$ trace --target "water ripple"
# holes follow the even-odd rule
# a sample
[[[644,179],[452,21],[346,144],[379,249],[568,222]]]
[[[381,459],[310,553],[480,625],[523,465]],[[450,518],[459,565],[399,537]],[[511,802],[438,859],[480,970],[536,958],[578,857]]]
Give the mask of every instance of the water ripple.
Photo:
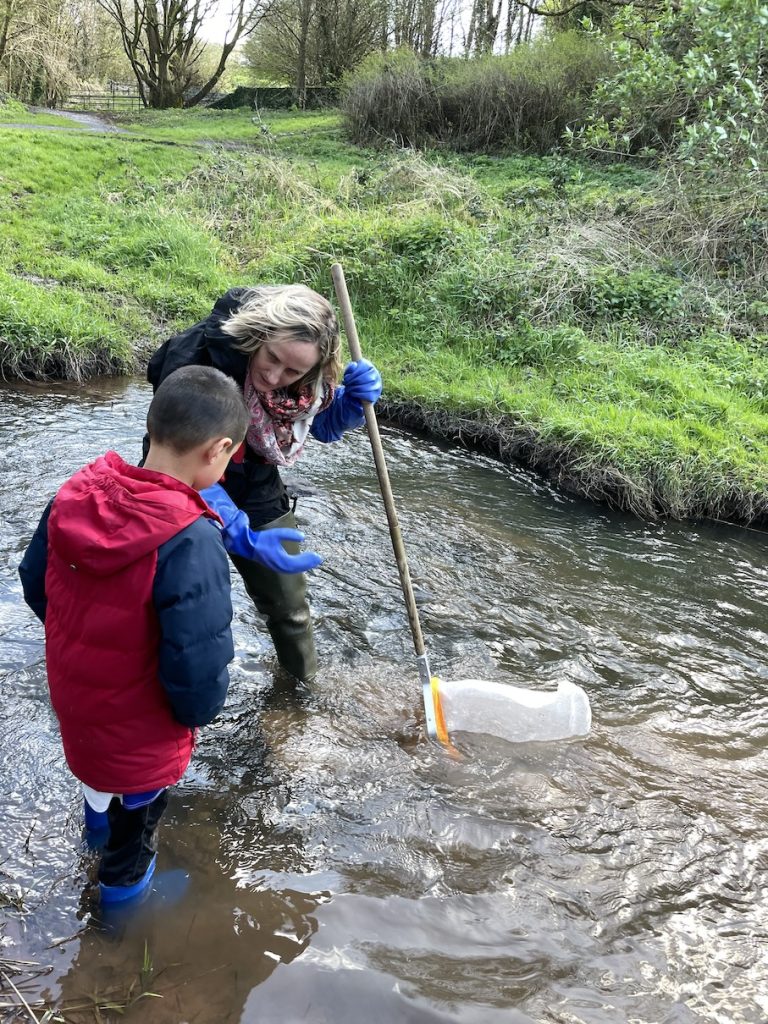
[[[130,460],[138,456],[149,390],[143,383],[116,381],[90,384],[4,387],[1,418],[3,568],[0,574],[0,776],[3,780],[2,939],[15,956],[51,963],[45,994],[68,1005],[88,991],[128,992],[149,947],[155,971],[152,1022],[285,1020],[545,1024],[752,1024],[768,1017],[766,945],[768,912],[768,677],[765,616],[768,582],[763,534],[709,524],[644,524],[561,495],[523,471],[384,427],[383,434],[432,666],[447,678],[476,676],[544,687],[570,677],[589,690],[594,730],[584,741],[510,747],[487,737],[457,736],[458,758],[423,741],[418,674],[368,444],[362,433],[334,446],[314,445],[291,475],[301,524],[326,561],[310,583],[323,673],[312,694],[293,700],[281,689],[269,643],[239,585],[235,585],[235,659],[226,711],[203,735],[189,773],[173,794],[161,842],[160,869],[188,872],[190,892],[170,913],[148,907],[116,934],[105,932],[93,899],[94,858],[80,835],[80,797],[63,761],[46,693],[41,630],[21,603],[16,564],[44,504],[70,472],[111,446]],[[35,458],[18,464],[19,444]]]

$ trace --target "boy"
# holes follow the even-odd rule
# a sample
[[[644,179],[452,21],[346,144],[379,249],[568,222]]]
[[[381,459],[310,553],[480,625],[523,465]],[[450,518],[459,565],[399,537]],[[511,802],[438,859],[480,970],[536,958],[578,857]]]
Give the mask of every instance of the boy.
[[[149,452],[142,468],[129,466],[113,451],[76,473],[59,491],[45,512],[19,568],[26,602],[45,624],[48,683],[68,765],[85,789],[87,826],[108,823],[109,836],[97,871],[103,903],[125,901],[147,891],[154,871],[157,845],[156,830],[167,802],[167,788],[180,780],[190,760],[197,728],[211,722],[223,707],[229,680],[227,667],[233,656],[229,565],[217,517],[198,492],[218,481],[248,428],[249,414],[236,383],[212,367],[189,366],[172,373],[157,390],[148,411]]]

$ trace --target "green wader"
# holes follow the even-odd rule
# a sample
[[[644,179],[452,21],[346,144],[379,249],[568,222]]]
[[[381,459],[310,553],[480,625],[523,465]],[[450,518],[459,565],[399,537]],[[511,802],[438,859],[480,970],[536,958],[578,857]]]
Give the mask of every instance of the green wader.
[[[287,574],[274,571],[252,560],[230,555],[235,566],[243,579],[246,590],[259,612],[263,615],[272,638],[279,663],[291,675],[304,682],[311,682],[317,673],[317,659],[313,636],[311,617],[306,594],[306,580],[303,573]],[[292,511],[257,529],[262,530],[275,527],[298,528]],[[295,542],[286,542],[284,546],[290,554],[297,554],[301,546]]]

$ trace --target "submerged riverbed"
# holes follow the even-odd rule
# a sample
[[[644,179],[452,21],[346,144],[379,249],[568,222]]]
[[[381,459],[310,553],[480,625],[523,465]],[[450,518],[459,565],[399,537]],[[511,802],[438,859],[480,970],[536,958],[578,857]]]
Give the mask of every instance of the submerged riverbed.
[[[768,1018],[768,708],[766,535],[707,523],[648,525],[563,496],[525,472],[392,429],[382,431],[432,665],[446,677],[475,676],[546,688],[565,675],[586,687],[593,706],[590,737],[564,744],[511,746],[481,737],[459,737],[460,761],[422,740],[416,663],[367,438],[361,432],[332,447],[314,443],[290,477],[309,544],[327,559],[312,577],[312,599],[323,671],[312,693],[297,701],[281,690],[268,638],[235,579],[235,660],[226,711],[203,735],[189,772],[171,797],[157,864],[164,888],[127,920],[104,920],[93,898],[93,856],[83,843],[79,792],[64,764],[46,692],[42,630],[22,601],[15,567],[47,499],[69,474],[110,447],[136,460],[150,393],[145,384],[123,380],[85,385],[5,386],[2,391],[0,762],[2,828],[0,958],[35,963],[10,976],[32,1006],[62,1006],[67,1020],[95,1020],[94,1002],[129,1007],[120,1019],[159,1022],[419,1022],[597,1024],[648,1022],[756,1024]],[[19,1002],[5,983],[1,1003]]]

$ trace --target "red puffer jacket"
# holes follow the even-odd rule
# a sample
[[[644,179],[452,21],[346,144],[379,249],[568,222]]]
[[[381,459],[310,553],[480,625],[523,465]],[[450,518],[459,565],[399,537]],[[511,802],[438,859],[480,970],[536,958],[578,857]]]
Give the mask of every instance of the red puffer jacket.
[[[172,710],[173,692],[161,682],[164,636],[154,591],[159,547],[176,549],[176,563],[187,580],[176,594],[180,574],[169,569],[170,590],[162,599],[163,612],[175,626],[179,616],[198,625],[206,619],[195,603],[218,601],[216,631],[227,636],[212,673],[195,684],[209,694],[223,678],[226,694],[226,662],[232,657],[227,557],[217,530],[200,519],[213,515],[195,490],[170,477],[126,464],[116,453],[110,452],[73,476],[58,492],[49,514],[45,596],[46,656],[51,699],[59,721],[66,759],[74,775],[97,790],[122,793],[140,792],[175,784],[186,769],[193,747],[195,718],[182,725]],[[197,672],[191,661],[169,669],[182,689]],[[185,657],[183,643],[171,643],[171,659]],[[221,604],[220,573],[226,573],[226,600]],[[187,530],[186,542],[171,540]]]

